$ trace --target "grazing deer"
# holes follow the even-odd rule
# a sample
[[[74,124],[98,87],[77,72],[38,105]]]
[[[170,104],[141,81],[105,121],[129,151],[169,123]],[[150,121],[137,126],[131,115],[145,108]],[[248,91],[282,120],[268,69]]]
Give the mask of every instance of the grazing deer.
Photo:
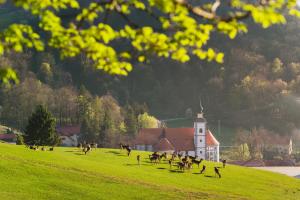
[[[157,156],[149,155],[150,162],[153,163],[151,162],[158,163],[159,161],[159,156]]]
[[[183,155],[179,153],[178,152],[177,156],[179,159],[180,161],[181,159],[181,158]]]
[[[192,159],[192,163],[198,165],[198,169],[199,167],[199,166],[203,159],[201,158],[199,161],[194,159]]]
[[[219,177],[220,179],[221,177],[221,175],[219,171],[219,167],[214,167],[215,175],[215,176],[218,175]]]
[[[119,143],[120,147],[120,150],[130,148],[130,146],[122,143]]]
[[[184,163],[189,161],[189,160],[188,156],[186,156],[182,159],[182,163],[183,161]]]
[[[161,158],[167,159],[167,153],[165,151],[164,153],[160,155],[158,153],[159,157],[159,160],[163,159]]]
[[[137,155],[137,160],[139,166],[140,164],[140,155]]]
[[[177,165],[178,169],[181,169],[179,170],[184,171],[185,167],[185,163],[181,162],[178,162]]]
[[[194,156],[189,156],[188,155],[189,159],[193,160],[196,160],[196,157]]]
[[[96,143],[92,143],[90,144],[91,146],[91,150],[94,148],[96,150],[98,146],[98,144]]]
[[[200,174],[203,174],[205,172],[206,168],[205,164],[204,166],[203,164],[202,171],[201,169]]]
[[[85,154],[85,155],[89,152],[91,151],[91,146],[88,144],[86,148],[83,149],[83,150]]]
[[[168,162],[171,169],[172,167],[172,165],[173,159],[172,159],[168,160]]]
[[[226,160],[222,160],[223,166],[224,169],[226,165]]]
[[[131,151],[131,147],[127,146],[129,147],[126,147],[128,157],[129,156],[130,156]]]

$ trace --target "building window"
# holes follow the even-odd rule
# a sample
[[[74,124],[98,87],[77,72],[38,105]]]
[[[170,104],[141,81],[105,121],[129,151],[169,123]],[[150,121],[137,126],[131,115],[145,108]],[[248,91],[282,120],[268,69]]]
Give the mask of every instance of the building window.
[[[199,130],[199,133],[203,133],[203,129],[201,127]]]
[[[202,151],[200,151],[200,154],[202,154]]]
[[[202,139],[200,139],[200,144],[202,141]]]

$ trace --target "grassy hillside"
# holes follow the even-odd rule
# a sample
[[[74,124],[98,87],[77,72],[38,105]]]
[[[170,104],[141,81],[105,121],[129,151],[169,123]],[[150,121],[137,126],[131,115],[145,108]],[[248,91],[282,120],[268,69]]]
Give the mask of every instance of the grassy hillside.
[[[216,165],[215,163],[204,162],[209,167],[204,175],[200,175],[197,166],[189,172],[181,173],[177,172],[173,166],[174,171],[170,170],[168,164],[164,163],[156,165],[149,163],[147,158],[149,153],[143,153],[134,151],[130,158],[125,156],[125,152],[120,152],[120,150],[106,149],[98,149],[85,156],[75,148],[56,148],[54,152],[50,152],[34,151],[27,149],[23,146],[17,146],[0,143],[0,183],[1,187],[0,194],[0,199],[10,200],[21,199],[48,199],[46,200],[68,199],[72,200],[77,199],[261,199],[259,200],[268,199],[300,199],[300,180],[282,175],[269,172],[235,166],[228,166],[224,169],[221,169],[222,179],[215,178],[212,167]],[[136,162],[136,154],[141,154],[142,158],[142,162],[140,166]]]

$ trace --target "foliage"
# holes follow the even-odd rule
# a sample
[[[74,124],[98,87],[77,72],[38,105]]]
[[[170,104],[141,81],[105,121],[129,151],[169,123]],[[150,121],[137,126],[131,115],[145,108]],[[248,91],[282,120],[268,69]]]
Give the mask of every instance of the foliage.
[[[158,120],[154,117],[145,112],[144,114],[140,114],[138,117],[138,127],[139,129],[144,128],[157,128],[158,126]]]
[[[21,134],[17,134],[16,137],[16,145],[24,145],[25,143],[24,144],[24,139],[22,135]]]
[[[124,121],[126,125],[126,131],[129,135],[134,136],[137,132],[138,124],[137,117],[131,105],[126,105],[124,111]]]
[[[24,138],[25,142],[28,145],[45,146],[54,146],[59,144],[59,137],[56,133],[55,126],[56,123],[54,118],[52,117],[51,113],[48,112],[46,108],[41,105],[37,106],[35,111],[28,120],[28,123],[25,130]]]
[[[214,178],[213,166],[222,166],[222,163],[215,163],[203,161],[206,166],[206,171],[204,175],[194,174],[199,172],[198,167],[193,167],[190,172],[180,173],[173,173],[168,170],[169,166],[164,162],[154,165],[148,162],[148,152],[132,151],[131,157],[121,156],[127,153],[116,149],[102,149],[90,152],[87,156],[81,156],[74,152],[74,149],[66,148],[57,147],[53,152],[33,151],[24,147],[5,144],[0,144],[1,161],[0,164],[0,185],[1,183],[0,199],[30,199],[34,200],[55,199],[64,199],[68,200],[79,199],[99,199],[99,193],[103,199],[162,199],[171,200],[176,199],[181,200],[193,198],[196,199],[202,198],[211,199],[259,199],[263,200],[272,199],[276,200],[287,199],[299,199],[300,193],[299,189],[300,185],[299,180],[288,176],[256,169],[231,165],[227,165],[225,169],[221,168],[220,171],[222,175],[221,179]],[[141,155],[141,165],[137,166],[136,156]],[[164,170],[156,168],[168,168]]]
[[[289,15],[299,17],[300,13],[297,7],[297,1],[293,0],[271,1],[252,1],[234,0],[229,5],[218,0],[213,2],[201,2],[194,3],[188,0],[149,0],[145,1],[137,0],[115,0],[101,1],[91,0],[85,3],[75,0],[53,1],[31,0],[15,0],[14,5],[29,11],[32,15],[37,17],[40,31],[34,30],[32,26],[20,23],[11,25],[0,33],[0,54],[13,50],[19,53],[28,47],[41,51],[49,46],[59,50],[61,57],[75,57],[82,53],[94,62],[95,67],[111,74],[126,75],[132,70],[132,64],[136,62],[146,62],[150,55],[167,58],[182,62],[188,62],[193,55],[203,60],[222,62],[224,54],[208,45],[212,34],[217,33],[228,35],[232,40],[238,34],[247,32],[247,18],[251,18],[255,23],[260,24],[264,29],[276,24],[282,24],[286,23],[285,11]],[[110,15],[117,15],[123,23],[117,29],[107,20]],[[145,18],[149,18],[154,25],[139,22],[135,18],[136,12]],[[62,20],[61,14],[67,11],[71,13],[67,24]],[[124,43],[128,44],[126,48],[121,50],[117,47]],[[44,38],[40,37],[41,33],[45,33],[50,37]]]

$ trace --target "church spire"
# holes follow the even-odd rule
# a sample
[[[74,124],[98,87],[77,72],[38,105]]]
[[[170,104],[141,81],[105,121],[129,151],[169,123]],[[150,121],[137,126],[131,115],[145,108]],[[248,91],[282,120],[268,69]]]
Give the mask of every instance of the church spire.
[[[197,118],[203,118],[203,111],[204,109],[202,105],[201,96],[199,96],[199,104],[200,108],[199,106],[200,109],[198,113],[197,114]]]

